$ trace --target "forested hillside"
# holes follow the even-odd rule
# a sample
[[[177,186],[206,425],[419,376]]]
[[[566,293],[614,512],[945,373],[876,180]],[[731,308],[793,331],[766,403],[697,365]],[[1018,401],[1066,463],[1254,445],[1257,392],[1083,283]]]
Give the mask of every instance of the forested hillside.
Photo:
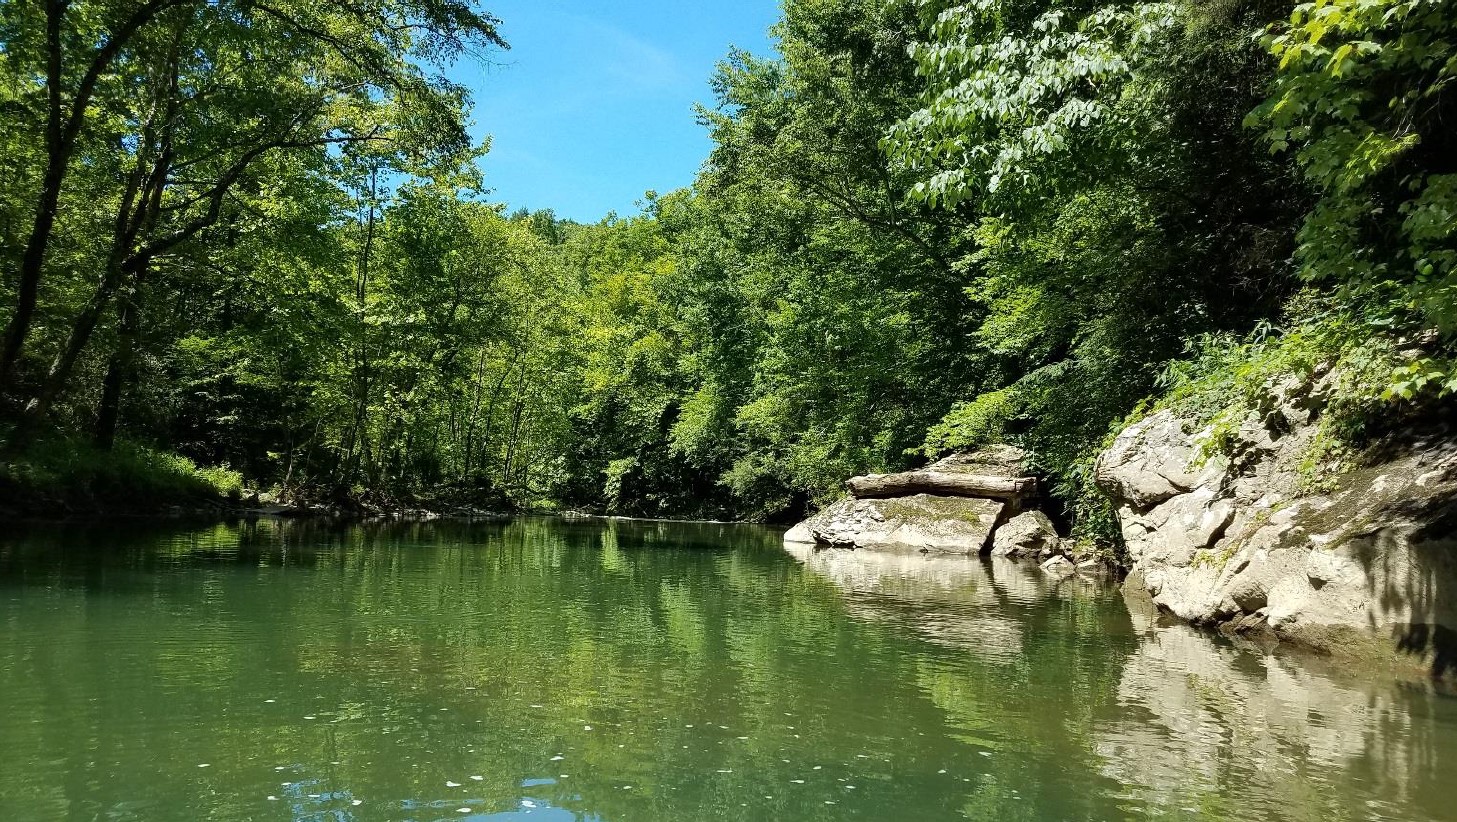
[[[0,303],[6,323],[0,381],[7,449],[0,485],[11,493],[81,482],[100,494],[162,472],[226,487],[276,488],[283,496],[390,504],[434,500],[649,516],[787,518],[833,498],[850,474],[915,465],[951,450],[1007,440],[1031,450],[1076,526],[1094,535],[1109,521],[1087,478],[1090,459],[1124,420],[1162,402],[1195,407],[1214,427],[1274,372],[1347,361],[1331,453],[1345,452],[1450,400],[1457,303],[1457,4],[1446,0],[1079,2],[1072,0],[785,0],[778,55],[728,54],[712,81],[716,102],[698,113],[715,146],[691,189],[645,196],[644,214],[582,225],[493,203],[466,128],[470,101],[438,69],[502,51],[509,26],[470,0],[0,0]]]

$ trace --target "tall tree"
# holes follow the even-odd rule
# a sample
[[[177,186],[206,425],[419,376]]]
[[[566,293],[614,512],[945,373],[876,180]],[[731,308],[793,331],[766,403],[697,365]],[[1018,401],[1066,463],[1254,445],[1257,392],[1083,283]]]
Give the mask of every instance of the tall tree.
[[[158,2],[119,24],[78,85],[74,103],[93,100],[96,83],[108,66],[120,68],[131,85],[154,90],[150,112],[131,111],[132,101],[123,95],[75,109],[49,151],[56,184],[43,185],[35,232],[24,256],[3,365],[7,373],[23,348],[34,311],[34,296],[54,220],[54,203],[90,108],[98,108],[123,125],[118,144],[134,169],[121,193],[111,250],[92,295],[74,319],[71,331],[26,407],[15,440],[31,432],[68,381],[77,359],[118,288],[157,259],[234,216],[234,190],[258,184],[258,163],[277,152],[310,152],[318,170],[333,162],[328,147],[361,142],[385,142],[402,162],[424,162],[433,157],[468,155],[470,144],[463,127],[463,90],[426,74],[422,62],[447,60],[468,49],[502,45],[493,18],[477,13],[466,0],[393,0],[362,4],[303,2]],[[63,32],[67,20],[85,10],[61,3],[47,11],[47,61],[64,63]],[[46,80],[52,102],[60,96],[64,70]],[[171,38],[157,32],[170,25]]]

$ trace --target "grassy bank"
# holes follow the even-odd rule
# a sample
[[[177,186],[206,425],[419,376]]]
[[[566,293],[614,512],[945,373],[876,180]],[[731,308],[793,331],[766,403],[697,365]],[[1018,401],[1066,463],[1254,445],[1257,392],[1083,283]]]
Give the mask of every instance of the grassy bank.
[[[175,508],[204,509],[240,499],[242,491],[242,475],[226,468],[200,467],[186,457],[127,442],[119,442],[112,450],[101,450],[84,441],[60,438],[35,443],[22,454],[0,456],[0,516],[39,517],[101,515],[154,515]]]

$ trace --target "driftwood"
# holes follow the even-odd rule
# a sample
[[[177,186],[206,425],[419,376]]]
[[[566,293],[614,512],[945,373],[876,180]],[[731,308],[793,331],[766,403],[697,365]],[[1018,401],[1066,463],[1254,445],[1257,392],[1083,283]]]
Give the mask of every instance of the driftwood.
[[[914,471],[896,474],[855,477],[847,482],[847,486],[853,496],[862,499],[894,498],[918,494],[1015,500],[1035,496],[1037,492],[1037,480],[1031,477],[1007,477],[928,471]]]

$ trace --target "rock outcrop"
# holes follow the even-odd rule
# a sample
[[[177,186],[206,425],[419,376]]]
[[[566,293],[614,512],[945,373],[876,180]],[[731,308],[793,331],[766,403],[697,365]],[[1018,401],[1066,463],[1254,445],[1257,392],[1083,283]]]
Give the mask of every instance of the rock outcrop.
[[[994,476],[1013,478],[1026,476],[1025,465],[1029,456],[1023,449],[1008,445],[995,445],[972,452],[963,452],[951,455],[927,466],[926,471],[959,474]]]
[[[998,446],[980,451],[954,455],[916,472],[855,478],[847,484],[853,494],[786,532],[785,542],[846,549],[975,555],[992,552],[1002,556],[1042,561],[1065,553],[1053,522],[1042,512],[1021,510],[1023,501],[1036,493],[1037,481],[1022,468],[1027,454],[1012,446]],[[1077,564],[1065,561],[1045,568],[1057,576]],[[905,489],[901,496],[884,497],[889,489]],[[923,488],[941,489],[942,493],[916,492]]]
[[[1330,378],[1303,381],[1291,379],[1271,387],[1269,402],[1250,413],[1233,434],[1226,456],[1200,460],[1199,434],[1168,410],[1157,413],[1126,429],[1096,462],[1096,482],[1115,503],[1132,566],[1128,584],[1145,588],[1160,608],[1190,622],[1331,651],[1369,652],[1385,646],[1425,656],[1437,674],[1457,665],[1457,442],[1432,439],[1415,442],[1372,465],[1340,476],[1320,491],[1309,491],[1312,456]]]
[[[917,472],[854,478],[847,483],[853,494],[857,483],[874,485],[870,498],[857,498],[857,494],[832,505],[790,530],[785,536],[785,542],[816,544],[831,547],[891,551],[979,554],[990,550],[994,531],[1008,517],[1018,513],[1023,492],[1035,492],[1036,479],[1025,475],[1022,465],[1027,455],[1019,448],[1000,446],[976,452],[951,456]],[[978,486],[996,485],[997,497],[970,496],[966,486],[948,493],[916,493],[926,476],[949,482],[958,477],[974,477]],[[905,495],[883,496],[886,488],[905,488]],[[1014,489],[1016,493],[1002,494],[1000,490]]]

